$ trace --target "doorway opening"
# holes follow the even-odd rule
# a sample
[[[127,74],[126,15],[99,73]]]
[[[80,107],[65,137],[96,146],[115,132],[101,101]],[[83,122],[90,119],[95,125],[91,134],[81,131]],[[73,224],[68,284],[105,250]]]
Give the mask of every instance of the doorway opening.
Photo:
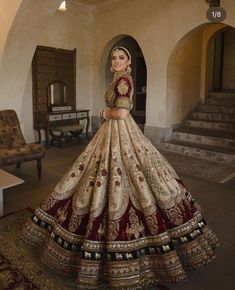
[[[207,78],[210,80],[208,85],[209,91],[220,92],[220,91],[231,92],[235,92],[235,29],[231,27],[227,27],[215,33],[211,38],[208,44],[207,53]]]
[[[147,76],[147,72],[146,65],[142,51],[140,47],[135,39],[129,36],[125,36],[116,42],[112,47],[119,46],[123,46],[127,48],[130,52],[132,58],[132,62],[131,64],[133,81],[134,85],[133,106],[131,113],[134,119],[143,131],[146,118],[146,106]],[[112,76],[110,72],[106,79],[107,83],[110,83]],[[107,63],[107,72],[110,65],[111,61],[109,56]]]

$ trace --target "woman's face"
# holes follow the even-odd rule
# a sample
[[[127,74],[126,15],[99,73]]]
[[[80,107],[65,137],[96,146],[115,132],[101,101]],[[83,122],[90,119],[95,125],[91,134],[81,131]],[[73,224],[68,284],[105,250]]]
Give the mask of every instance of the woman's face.
[[[127,66],[131,63],[127,55],[124,51],[120,49],[121,50],[117,49],[119,50],[114,50],[112,54],[112,58],[111,61],[112,67],[116,72],[126,70]]]

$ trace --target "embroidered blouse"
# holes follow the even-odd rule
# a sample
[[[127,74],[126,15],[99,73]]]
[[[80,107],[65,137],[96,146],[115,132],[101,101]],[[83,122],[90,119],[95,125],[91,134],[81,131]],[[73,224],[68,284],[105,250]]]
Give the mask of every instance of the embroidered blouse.
[[[105,95],[106,104],[108,107],[115,108],[124,108],[129,110],[132,108],[133,104],[132,100],[133,92],[133,83],[132,78],[130,74],[126,72],[119,72],[115,73],[114,78],[112,82]]]

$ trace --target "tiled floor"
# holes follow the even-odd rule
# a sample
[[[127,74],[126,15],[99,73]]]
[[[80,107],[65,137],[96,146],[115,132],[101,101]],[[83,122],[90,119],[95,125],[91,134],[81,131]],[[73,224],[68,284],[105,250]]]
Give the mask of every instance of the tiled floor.
[[[189,273],[188,277],[188,281],[175,285],[167,285],[172,290],[232,290],[235,286],[235,266],[234,268],[235,255],[235,178],[226,183],[221,184],[187,176],[180,175],[184,182],[193,195],[201,205],[204,211],[205,216],[210,225],[215,231],[223,242],[222,246],[217,251],[217,260],[197,271]],[[14,167],[5,167],[6,170],[25,180],[25,183],[9,189],[4,190],[4,214],[27,207],[36,207],[50,192],[61,177],[75,160],[81,151],[81,146],[72,146],[64,149],[54,148],[49,149],[43,161],[43,171],[42,180],[38,182],[35,162],[30,162],[22,164],[22,168],[19,170]]]

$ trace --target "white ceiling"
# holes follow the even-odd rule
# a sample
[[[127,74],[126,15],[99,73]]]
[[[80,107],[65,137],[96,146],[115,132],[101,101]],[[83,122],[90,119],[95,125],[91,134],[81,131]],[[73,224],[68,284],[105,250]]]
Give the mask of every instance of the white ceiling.
[[[94,5],[106,2],[109,0],[78,0],[79,2],[90,5]]]

